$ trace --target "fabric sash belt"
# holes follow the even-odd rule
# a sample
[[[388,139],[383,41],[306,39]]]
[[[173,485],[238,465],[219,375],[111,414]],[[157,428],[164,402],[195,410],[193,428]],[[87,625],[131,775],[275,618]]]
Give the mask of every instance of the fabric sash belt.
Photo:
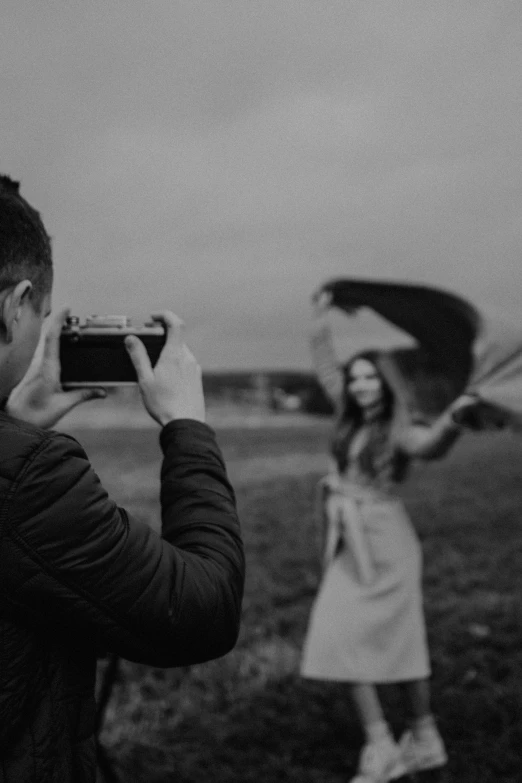
[[[351,550],[356,566],[360,584],[369,585],[375,580],[375,569],[365,528],[364,520],[361,511],[365,499],[360,497],[351,497],[328,483],[323,481],[320,486],[320,501],[322,509],[323,521],[326,525],[326,538],[324,550],[324,566],[328,565],[334,557],[343,543]]]

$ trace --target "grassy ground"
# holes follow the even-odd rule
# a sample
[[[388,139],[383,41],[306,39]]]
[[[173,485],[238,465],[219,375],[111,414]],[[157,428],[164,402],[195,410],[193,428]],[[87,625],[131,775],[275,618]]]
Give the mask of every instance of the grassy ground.
[[[297,674],[301,646],[319,575],[311,509],[315,482],[324,469],[327,429],[321,425],[300,428],[232,429],[217,432],[237,491],[246,547],[248,571],[241,636],[236,649],[224,659],[184,670],[157,670],[125,663],[108,710],[103,739],[125,783],[206,783],[235,783],[291,781],[302,783],[345,783],[353,772],[361,740],[345,686],[302,681]],[[450,760],[448,780],[460,783],[519,782],[522,778],[522,481],[522,440],[505,435],[467,436],[445,461],[420,466],[402,491],[425,550],[425,601],[433,669],[433,705],[448,746]],[[77,431],[98,472],[117,501],[156,527],[159,458],[156,430],[122,431]],[[402,729],[403,714],[397,692],[383,694],[396,732]]]

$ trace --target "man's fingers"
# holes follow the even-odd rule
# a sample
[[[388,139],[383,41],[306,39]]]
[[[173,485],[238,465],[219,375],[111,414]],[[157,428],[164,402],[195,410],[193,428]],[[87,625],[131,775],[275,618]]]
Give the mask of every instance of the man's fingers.
[[[107,393],[105,389],[101,388],[85,388],[76,391],[66,392],[73,402],[74,400],[74,405],[94,399],[102,399],[107,397]]]
[[[165,348],[177,350],[181,349],[183,342],[183,335],[184,323],[181,318],[171,311],[166,310],[161,313],[153,315],[153,319],[163,323],[166,331],[166,341]]]
[[[148,380],[153,377],[152,369],[149,357],[145,346],[141,340],[134,336],[127,336],[125,339],[125,345],[135,369],[139,383]]]
[[[83,389],[84,395],[84,401],[94,399],[104,399],[107,397],[107,393],[106,389],[102,388],[93,388],[89,389]]]
[[[74,408],[80,404],[91,400],[106,397],[106,390],[101,388],[87,388],[77,390],[64,392],[57,397],[56,407],[60,409],[58,410],[60,418],[65,415]]]
[[[45,361],[59,361],[59,346],[61,330],[66,318],[70,315],[70,308],[62,308],[53,318],[47,330],[44,342],[43,357]]]
[[[185,343],[183,343],[182,349],[185,359],[193,363],[199,367],[199,365],[194,355]]]

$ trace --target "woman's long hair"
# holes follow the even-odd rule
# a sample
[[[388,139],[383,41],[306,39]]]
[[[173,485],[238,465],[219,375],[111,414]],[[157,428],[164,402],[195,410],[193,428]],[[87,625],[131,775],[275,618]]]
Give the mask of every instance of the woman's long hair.
[[[352,368],[355,362],[362,359],[371,363],[374,367],[381,382],[382,394],[382,408],[378,417],[371,422],[369,438],[360,455],[361,466],[367,475],[374,477],[378,475],[381,461],[389,461],[392,432],[399,410],[399,402],[390,384],[380,369],[380,353],[370,350],[356,354],[342,368],[344,378],[343,395],[341,406],[341,411],[332,445],[332,452],[340,473],[344,472],[348,464],[349,447],[354,436],[363,423],[363,410],[349,390],[349,384]],[[404,477],[408,460],[400,458],[399,454],[393,455],[392,480],[399,481]]]

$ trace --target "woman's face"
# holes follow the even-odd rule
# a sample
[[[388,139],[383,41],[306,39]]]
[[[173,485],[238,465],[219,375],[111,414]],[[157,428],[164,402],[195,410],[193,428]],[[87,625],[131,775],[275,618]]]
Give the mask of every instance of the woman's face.
[[[371,361],[361,358],[355,360],[350,368],[347,384],[348,392],[352,395],[356,402],[361,408],[365,408],[373,406],[378,403],[383,399],[383,386],[382,381],[375,365]]]

